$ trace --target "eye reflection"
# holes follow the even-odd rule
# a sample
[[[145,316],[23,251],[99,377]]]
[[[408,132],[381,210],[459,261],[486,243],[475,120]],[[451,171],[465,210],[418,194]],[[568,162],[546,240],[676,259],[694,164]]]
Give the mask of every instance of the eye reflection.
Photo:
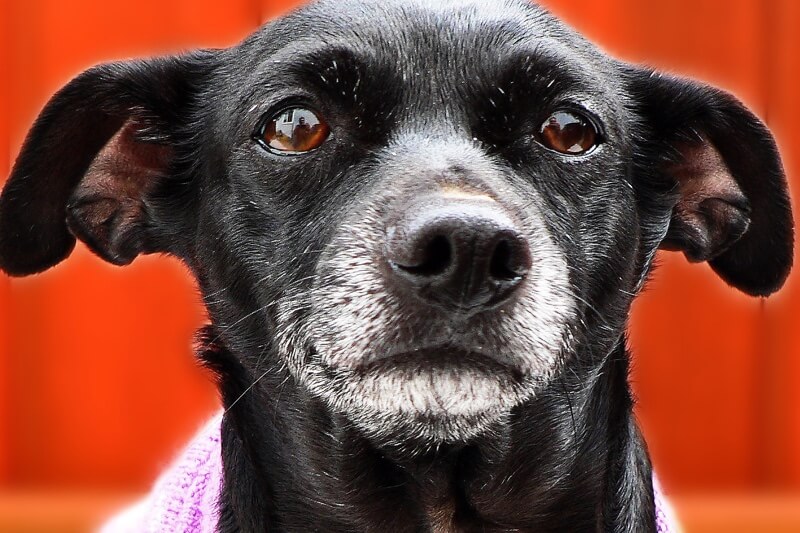
[[[557,111],[551,115],[538,132],[537,140],[546,147],[563,154],[578,155],[588,152],[598,144],[598,134],[595,128],[589,120],[578,114],[567,111]]]
[[[266,122],[259,140],[264,144],[275,151],[287,153],[301,153],[315,149],[322,145],[329,135],[330,131],[328,124],[314,112],[308,109],[299,107],[285,109]]]

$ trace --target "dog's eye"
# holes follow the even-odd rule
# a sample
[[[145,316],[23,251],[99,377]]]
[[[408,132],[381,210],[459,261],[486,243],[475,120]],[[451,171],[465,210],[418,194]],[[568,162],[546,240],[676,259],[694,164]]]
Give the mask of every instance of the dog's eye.
[[[599,135],[593,123],[588,119],[570,111],[557,111],[552,114],[541,126],[536,139],[543,146],[560,153],[572,155],[578,155],[586,153],[595,147],[599,141]]]
[[[321,146],[329,136],[330,129],[327,123],[314,111],[301,107],[291,107],[285,109],[261,122],[255,134],[255,140],[272,151],[287,154],[296,154],[311,151]]]

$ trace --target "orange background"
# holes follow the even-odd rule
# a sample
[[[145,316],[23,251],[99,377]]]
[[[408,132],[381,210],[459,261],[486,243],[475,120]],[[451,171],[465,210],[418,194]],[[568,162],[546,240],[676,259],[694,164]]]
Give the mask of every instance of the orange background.
[[[124,270],[103,263],[79,246],[69,260],[42,276],[12,281],[0,277],[0,531],[80,531],[118,503],[142,492],[219,403],[208,376],[193,360],[190,339],[203,317],[196,290],[185,269],[171,258],[143,257]],[[639,399],[638,410],[660,478],[675,500],[689,531],[800,531],[800,332],[794,327],[800,306],[800,273],[777,296],[765,301],[748,298],[728,288],[704,265],[688,265],[679,254],[662,254],[656,278],[635,306],[632,323],[633,379]],[[733,92],[765,119],[777,136],[800,212],[800,3],[793,0],[671,0],[667,2],[545,0],[544,4],[616,56],[706,80]],[[0,180],[4,179],[27,130],[50,95],[78,72],[101,61],[234,44],[265,20],[298,2],[259,0],[145,0],[113,3],[84,0],[0,0]]]

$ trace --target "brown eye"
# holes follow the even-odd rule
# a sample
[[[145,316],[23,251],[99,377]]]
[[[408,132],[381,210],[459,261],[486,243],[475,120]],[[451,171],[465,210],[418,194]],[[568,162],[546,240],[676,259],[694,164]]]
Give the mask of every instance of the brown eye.
[[[548,148],[563,154],[578,155],[588,152],[598,144],[598,133],[591,121],[577,114],[567,111],[556,111],[542,125],[537,138],[538,142]]]
[[[291,107],[281,111],[263,123],[256,135],[256,140],[273,151],[289,154],[308,152],[321,146],[329,135],[330,129],[327,123],[316,113],[306,108],[298,107]]]

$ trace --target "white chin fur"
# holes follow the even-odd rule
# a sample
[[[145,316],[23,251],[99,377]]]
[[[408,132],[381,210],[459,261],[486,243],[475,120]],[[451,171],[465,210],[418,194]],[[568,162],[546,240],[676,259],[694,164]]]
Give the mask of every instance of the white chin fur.
[[[388,371],[366,376],[352,375],[331,380],[316,372],[304,372],[304,383],[337,412],[343,414],[360,429],[371,436],[382,437],[401,434],[411,439],[442,441],[461,440],[472,438],[500,419],[522,400],[526,390],[519,385],[512,385],[504,376],[494,376],[470,369],[441,368],[417,371],[411,375],[405,371]]]

